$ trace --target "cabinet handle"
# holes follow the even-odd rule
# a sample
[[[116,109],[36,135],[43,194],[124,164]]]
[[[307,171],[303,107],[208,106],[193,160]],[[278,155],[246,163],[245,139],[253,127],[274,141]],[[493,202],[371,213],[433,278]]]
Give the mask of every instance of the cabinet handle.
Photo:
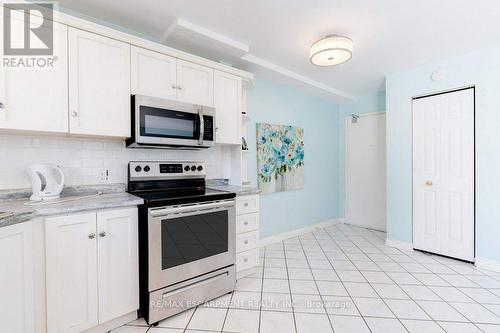
[[[5,107],[4,103],[0,102],[0,109],[4,109]]]
[[[89,240],[90,239],[94,239],[96,236],[96,234],[94,233],[92,233],[88,235]]]
[[[426,183],[427,186],[432,186],[433,184],[434,183],[430,180],[426,181]]]
[[[101,238],[106,236],[107,235],[105,231],[103,231],[99,233],[99,235]]]
[[[248,258],[244,258],[244,262],[247,262],[248,260]]]
[[[248,240],[245,240],[244,243],[245,245],[248,244]]]
[[[76,117],[78,114],[78,112],[76,111],[72,111],[71,113],[72,117]]]
[[[248,221],[244,221],[244,225],[247,226],[248,225]]]
[[[181,86],[177,86],[178,91],[179,90],[182,90],[182,87]]]
[[[248,207],[248,203],[244,203],[244,207]]]

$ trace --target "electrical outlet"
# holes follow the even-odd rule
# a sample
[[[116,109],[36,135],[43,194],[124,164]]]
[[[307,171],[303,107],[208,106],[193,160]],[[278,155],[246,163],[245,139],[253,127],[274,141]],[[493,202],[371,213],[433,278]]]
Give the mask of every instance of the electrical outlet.
[[[98,175],[99,177],[99,183],[109,183],[111,176],[111,170],[109,169],[99,169]]]

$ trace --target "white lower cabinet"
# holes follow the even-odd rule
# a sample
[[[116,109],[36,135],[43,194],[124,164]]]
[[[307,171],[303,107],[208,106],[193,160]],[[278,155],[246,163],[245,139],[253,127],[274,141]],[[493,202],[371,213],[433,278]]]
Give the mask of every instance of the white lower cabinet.
[[[0,260],[1,264],[0,275],[0,331],[12,333],[26,333],[35,332],[35,316],[33,259],[32,226],[31,221],[19,224],[0,228]]]
[[[259,203],[260,199],[259,195],[245,195],[236,197],[236,263],[237,277],[240,278],[254,273],[255,269],[259,264]]]
[[[45,219],[46,258],[47,314],[47,333],[76,333],[94,327],[138,309],[138,279],[137,208],[123,209],[71,215],[49,218]]]
[[[126,314],[137,309],[139,304],[138,277],[138,220],[137,209],[127,209],[108,211],[97,214],[97,230],[99,239],[97,243],[98,263],[99,322],[105,322]]]
[[[98,325],[97,286],[96,223],[96,213],[69,215],[45,219],[46,251],[46,277],[47,299],[47,327],[49,333],[80,332],[91,327]]]

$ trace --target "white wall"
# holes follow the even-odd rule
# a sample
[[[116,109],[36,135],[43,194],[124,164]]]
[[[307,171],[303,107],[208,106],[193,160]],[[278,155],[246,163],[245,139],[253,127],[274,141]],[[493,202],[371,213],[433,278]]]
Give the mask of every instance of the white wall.
[[[111,174],[110,183],[127,183],[127,163],[132,160],[189,160],[206,161],[207,178],[229,178],[223,167],[226,163],[227,154],[231,153],[229,147],[218,147],[200,151],[187,151],[152,149],[125,149],[125,141],[120,141],[43,136],[9,135],[3,133],[0,137],[0,189],[30,188],[30,182],[25,170],[28,165],[40,163],[52,163],[60,165],[64,170],[67,185],[95,184],[99,183],[99,171],[103,169],[109,169]]]

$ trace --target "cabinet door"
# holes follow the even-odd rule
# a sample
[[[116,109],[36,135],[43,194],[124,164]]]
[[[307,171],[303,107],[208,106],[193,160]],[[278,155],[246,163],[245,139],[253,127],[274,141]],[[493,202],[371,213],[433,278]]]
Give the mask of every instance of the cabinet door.
[[[130,120],[130,45],[119,41],[81,30],[69,28],[69,95],[70,117],[70,134],[76,134],[119,137],[129,137],[131,129]]]
[[[213,79],[214,71],[213,69],[196,64],[181,60],[177,60],[177,99],[185,102],[208,106],[213,106]]]
[[[68,69],[67,56],[67,26],[54,22],[54,57],[47,57],[54,67],[8,68],[0,68],[0,129],[46,132],[53,132],[68,133],[68,86],[67,73]],[[20,12],[11,11],[12,24],[22,28],[14,28],[12,42],[24,40],[22,25],[24,21]]]
[[[216,110],[216,142],[226,144],[241,144],[241,115],[242,81],[239,77],[221,72],[216,71],[214,75],[214,103]]]
[[[0,327],[2,332],[17,333],[23,333],[34,332],[35,328],[34,321],[35,316],[34,311],[34,290],[33,267],[32,232],[32,226],[31,221],[1,228],[0,229],[0,260],[1,264],[0,275]]]
[[[138,213],[137,208],[126,209],[97,212],[98,250],[98,276],[99,304],[99,322],[102,323],[139,309],[138,254]]]
[[[176,65],[176,58],[171,57],[160,53],[133,46],[131,48],[131,86],[132,94],[139,94],[156,97],[172,99],[176,99],[177,90]]]
[[[83,331],[98,324],[97,279],[97,247],[96,226],[96,213],[89,213],[49,218],[45,219],[46,259],[47,316],[47,328],[49,333],[57,333],[61,332],[70,333]]]

